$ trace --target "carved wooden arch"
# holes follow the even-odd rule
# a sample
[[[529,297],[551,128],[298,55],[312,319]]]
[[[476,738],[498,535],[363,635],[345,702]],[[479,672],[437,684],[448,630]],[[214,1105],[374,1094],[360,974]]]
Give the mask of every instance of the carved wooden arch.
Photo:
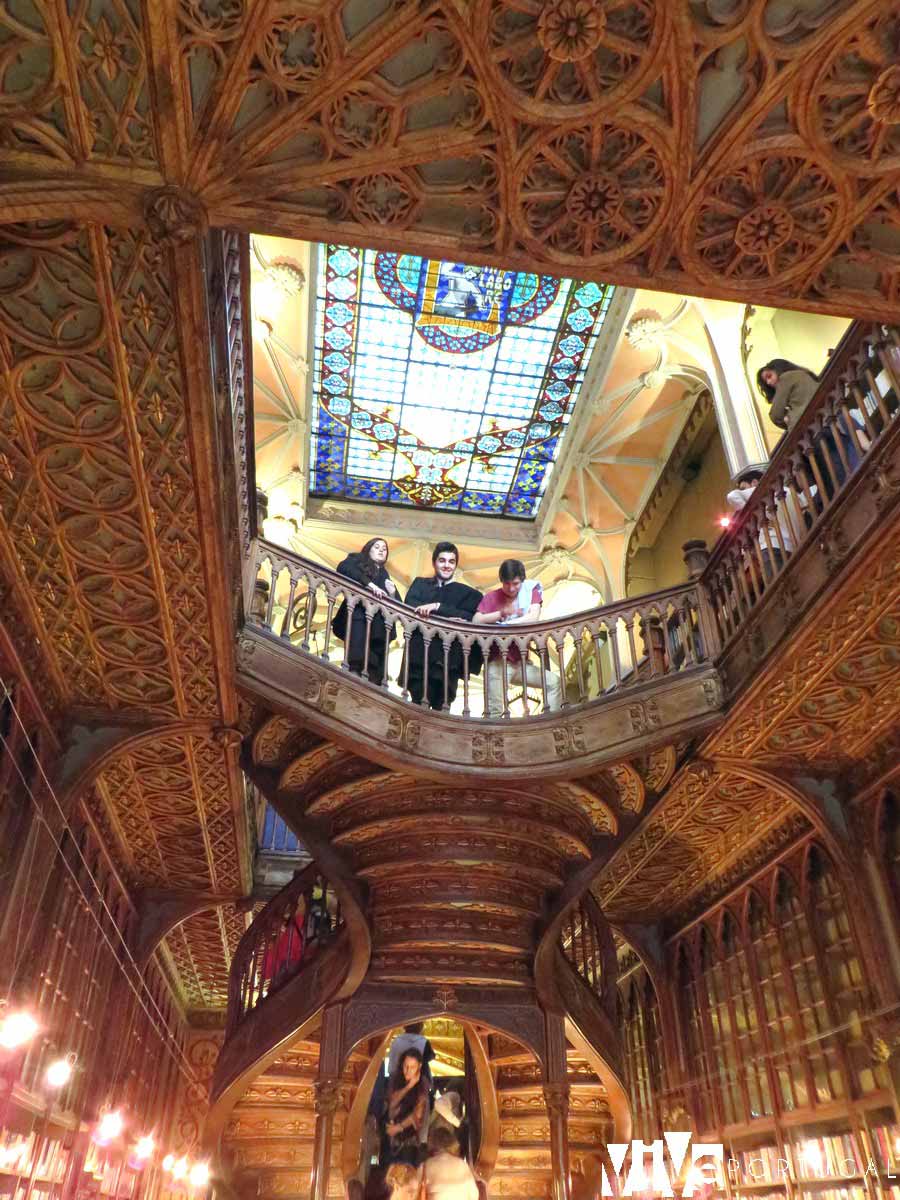
[[[535,994],[529,989],[511,988],[463,985],[453,986],[424,983],[405,986],[364,984],[347,1001],[344,1015],[341,1060],[345,1061],[352,1049],[363,1040],[388,1032],[398,1027],[436,1017],[445,1017],[491,1027],[521,1043],[543,1064],[547,1058],[543,1014]]]
[[[883,1003],[890,1003],[893,996],[893,985],[884,955],[879,951],[877,930],[873,927],[871,917],[872,905],[867,884],[851,854],[852,848],[847,827],[840,828],[824,806],[821,798],[810,794],[798,780],[780,777],[765,769],[730,760],[715,759],[715,765],[736,776],[756,782],[782,795],[800,810],[813,827],[814,841],[818,841],[831,862],[847,907],[852,930],[862,959]],[[806,885],[806,868],[799,883],[802,890]]]
[[[667,1068],[670,1087],[676,1087],[683,1075],[685,1062],[684,1051],[679,1032],[679,1023],[677,1018],[674,976],[663,944],[656,950],[648,944],[646,927],[635,924],[620,923],[611,921],[610,927],[635,953],[657,998],[663,1054]]]
[[[86,735],[80,742],[68,748],[52,781],[64,808],[67,801],[79,795],[93,784],[99,775],[120,756],[141,748],[160,738],[183,735],[231,738],[234,745],[238,744],[240,735],[237,731],[205,720],[179,720],[175,721],[158,721],[137,726],[133,724],[105,725],[86,730]]]
[[[471,1053],[481,1102],[482,1138],[475,1168],[480,1178],[488,1180],[493,1171],[499,1149],[500,1121],[498,1097],[486,1047],[472,1021],[459,1019],[466,1041]],[[357,1088],[346,1123],[341,1152],[341,1166],[345,1185],[358,1171],[360,1140],[376,1078],[389,1047],[393,1028],[382,1033],[375,1051]]]

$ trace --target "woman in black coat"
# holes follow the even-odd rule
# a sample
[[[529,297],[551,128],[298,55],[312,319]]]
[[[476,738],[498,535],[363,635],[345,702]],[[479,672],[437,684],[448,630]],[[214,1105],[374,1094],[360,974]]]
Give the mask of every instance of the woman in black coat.
[[[337,567],[337,572],[380,598],[395,597],[396,588],[387,571],[388,546],[385,539],[378,537],[367,541],[359,552],[349,554]],[[380,611],[372,617],[369,639],[367,671],[368,680],[380,685],[384,682],[386,653],[388,640],[393,640],[396,633],[392,624],[389,639],[386,623]],[[347,664],[352,672],[362,675],[365,662],[367,620],[364,606],[359,602],[354,609],[350,625]],[[338,610],[332,626],[335,636],[346,642],[348,606],[345,599]]]

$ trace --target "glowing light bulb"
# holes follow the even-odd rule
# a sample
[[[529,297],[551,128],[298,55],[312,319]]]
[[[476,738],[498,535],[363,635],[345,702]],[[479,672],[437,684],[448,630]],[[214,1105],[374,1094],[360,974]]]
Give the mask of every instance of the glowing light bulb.
[[[723,516],[718,519],[718,525],[724,529],[730,528],[731,523],[731,518],[727,516]]]
[[[208,1164],[204,1162],[193,1164],[189,1174],[189,1181],[192,1187],[199,1188],[206,1187],[209,1181],[209,1169]]]
[[[107,1142],[112,1140],[120,1135],[124,1126],[124,1122],[121,1113],[117,1110],[105,1113],[99,1121],[97,1132],[97,1140],[101,1142]]]
[[[55,1088],[60,1088],[66,1085],[72,1077],[75,1058],[71,1055],[64,1058],[59,1059],[50,1064],[45,1073],[45,1080],[48,1086]]]
[[[38,1031],[38,1024],[32,1015],[24,1010],[7,1014],[0,1023],[0,1046],[8,1050],[13,1050],[21,1047],[31,1040]]]
[[[135,1156],[139,1159],[148,1159],[153,1152],[155,1143],[152,1135],[145,1135],[138,1140],[135,1146]]]
[[[186,1157],[182,1157],[175,1162],[172,1168],[172,1176],[177,1180],[183,1179],[188,1174],[188,1161]]]
[[[162,1170],[168,1173],[173,1172],[175,1164],[175,1157],[172,1153],[168,1153],[164,1158],[162,1162]]]

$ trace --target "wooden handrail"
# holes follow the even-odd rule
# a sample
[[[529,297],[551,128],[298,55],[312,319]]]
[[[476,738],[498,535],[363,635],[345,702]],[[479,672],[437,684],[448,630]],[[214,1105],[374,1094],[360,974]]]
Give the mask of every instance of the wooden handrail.
[[[828,512],[850,488],[862,465],[875,453],[896,424],[900,413],[900,331],[893,327],[856,323],[848,330],[821,379],[817,392],[791,431],[782,438],[761,480],[714,549],[700,579],[708,603],[702,607],[714,615],[717,640],[724,649],[736,637],[795,554],[815,541],[815,533]]]
[[[340,904],[315,864],[310,863],[276,894],[257,915],[239,941],[230,968],[226,1037],[231,1037],[246,1017],[289,981],[295,978],[334,936],[343,924]]]

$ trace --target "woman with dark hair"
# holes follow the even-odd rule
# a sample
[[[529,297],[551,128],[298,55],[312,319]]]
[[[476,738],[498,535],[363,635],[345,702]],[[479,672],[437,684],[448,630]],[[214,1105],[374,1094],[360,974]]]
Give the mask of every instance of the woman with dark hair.
[[[395,630],[392,623],[389,638],[385,620],[380,610],[372,616],[368,647],[368,660],[366,654],[367,619],[364,605],[358,602],[353,611],[349,634],[347,664],[350,671],[362,676],[365,666],[368,679],[380,686],[384,680],[387,643],[395,637]],[[375,537],[366,542],[360,551],[348,555],[337,567],[337,572],[378,598],[395,597],[397,589],[387,573],[388,546],[385,538]],[[345,642],[348,636],[347,624],[348,606],[346,598],[339,607],[332,626],[335,636]]]
[[[389,1080],[385,1110],[384,1133],[382,1143],[382,1166],[400,1162],[415,1166],[419,1165],[421,1154],[421,1136],[428,1114],[428,1085],[422,1073],[422,1056],[416,1049],[409,1049],[404,1052],[394,1073]]]
[[[807,369],[784,359],[773,359],[760,369],[757,375],[757,384],[770,406],[770,418],[774,424],[790,432],[797,423],[817,392],[820,382],[819,377]],[[839,416],[832,429],[821,433],[814,443],[813,455],[828,497],[833,496],[835,479],[838,485],[844,482],[846,473],[836,439],[840,436],[843,455],[851,472],[860,460],[853,441],[845,427],[844,418]],[[850,416],[856,426],[857,437],[863,449],[867,449],[868,441],[860,423]],[[815,489],[815,479],[811,466],[807,471],[811,488]]]
[[[770,418],[775,425],[790,432],[814,396],[819,386],[819,378],[810,371],[788,360],[778,358],[766,363],[757,373],[757,384],[770,406]]]

